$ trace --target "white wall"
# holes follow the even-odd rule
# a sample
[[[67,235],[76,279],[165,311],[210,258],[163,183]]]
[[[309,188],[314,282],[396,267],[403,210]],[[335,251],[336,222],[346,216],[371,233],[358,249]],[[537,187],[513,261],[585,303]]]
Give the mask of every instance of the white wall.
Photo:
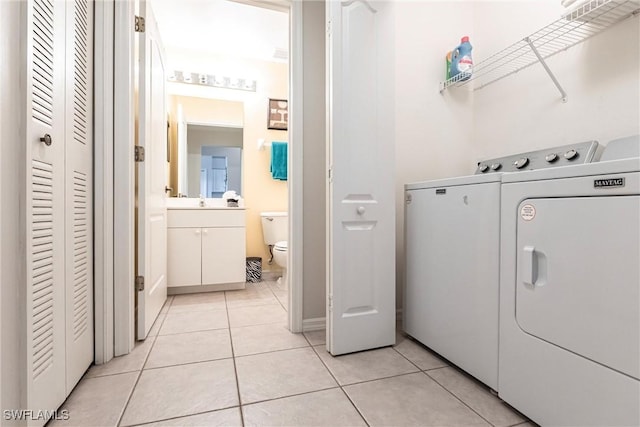
[[[304,215],[303,232],[304,236],[303,259],[303,319],[325,318],[326,287],[326,260],[325,247],[326,235],[325,231],[326,217],[326,142],[325,125],[326,121],[325,92],[325,3],[321,1],[304,1],[303,6],[303,87],[304,93],[303,118],[303,207]]]
[[[404,183],[414,182],[472,173],[472,109],[473,93],[462,91],[439,93],[438,85],[445,75],[445,54],[458,44],[462,36],[469,35],[473,44],[475,34],[474,30],[473,9],[468,2],[398,2],[396,9],[396,166],[396,223],[397,306],[402,304],[402,287],[404,272]]]
[[[559,92],[539,64],[512,75],[475,92],[474,103],[474,160],[595,139],[604,144],[614,138],[640,133],[640,32],[638,17],[626,21],[549,59],[547,63],[568,95],[568,103],[562,103]],[[559,18],[564,10],[556,0],[537,0],[514,3],[496,2],[481,2],[476,5],[476,45],[487,51],[494,51]]]

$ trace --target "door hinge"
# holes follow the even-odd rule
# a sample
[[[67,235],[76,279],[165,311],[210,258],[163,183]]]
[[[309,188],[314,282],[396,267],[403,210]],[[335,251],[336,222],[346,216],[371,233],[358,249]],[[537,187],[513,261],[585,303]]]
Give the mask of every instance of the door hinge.
[[[135,162],[144,162],[145,158],[145,150],[143,146],[138,146],[138,145],[134,147],[135,151]]]
[[[135,15],[135,32],[145,32],[145,18],[140,16]]]
[[[406,204],[411,204],[412,200],[412,195],[408,193],[406,193],[405,196],[405,200]]]
[[[328,294],[328,309],[331,313],[333,310],[333,301],[331,293],[329,296]]]
[[[327,24],[326,31],[329,37],[331,37],[331,21],[327,21]]]
[[[333,180],[333,175],[332,168],[331,166],[328,170],[328,180],[330,184]]]
[[[144,276],[136,276],[135,280],[136,290],[139,291],[144,291],[145,287],[145,285]]]

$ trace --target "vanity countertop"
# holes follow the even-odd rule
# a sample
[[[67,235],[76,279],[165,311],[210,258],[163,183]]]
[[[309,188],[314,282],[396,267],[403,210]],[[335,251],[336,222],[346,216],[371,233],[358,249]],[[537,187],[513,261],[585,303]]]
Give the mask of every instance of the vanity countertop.
[[[244,207],[237,207],[217,206],[207,206],[203,207],[197,206],[167,206],[168,211],[169,210],[246,210],[246,208]]]
[[[205,206],[200,207],[200,198],[167,198],[166,207],[170,210],[245,210],[244,200],[240,200],[240,206],[236,207],[228,207],[226,200],[219,198],[204,198]]]

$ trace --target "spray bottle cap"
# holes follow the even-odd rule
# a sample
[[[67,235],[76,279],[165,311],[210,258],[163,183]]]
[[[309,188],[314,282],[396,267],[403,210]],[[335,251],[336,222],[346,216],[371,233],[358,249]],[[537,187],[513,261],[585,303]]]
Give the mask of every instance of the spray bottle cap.
[[[461,38],[461,43],[469,42],[469,37],[467,36],[465,36]]]

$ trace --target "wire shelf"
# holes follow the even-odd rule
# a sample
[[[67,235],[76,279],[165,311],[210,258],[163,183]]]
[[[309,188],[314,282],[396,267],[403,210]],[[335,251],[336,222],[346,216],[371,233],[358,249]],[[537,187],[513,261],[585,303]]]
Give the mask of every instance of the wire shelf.
[[[440,83],[440,93],[452,86],[465,86],[474,81],[473,89],[477,90],[539,62],[543,65],[566,100],[566,95],[545,63],[544,60],[581,42],[620,22],[625,19],[640,13],[640,0],[590,0],[576,9],[566,14],[556,21],[502,50],[474,64],[472,76],[466,80],[462,80],[465,76],[461,74]]]

